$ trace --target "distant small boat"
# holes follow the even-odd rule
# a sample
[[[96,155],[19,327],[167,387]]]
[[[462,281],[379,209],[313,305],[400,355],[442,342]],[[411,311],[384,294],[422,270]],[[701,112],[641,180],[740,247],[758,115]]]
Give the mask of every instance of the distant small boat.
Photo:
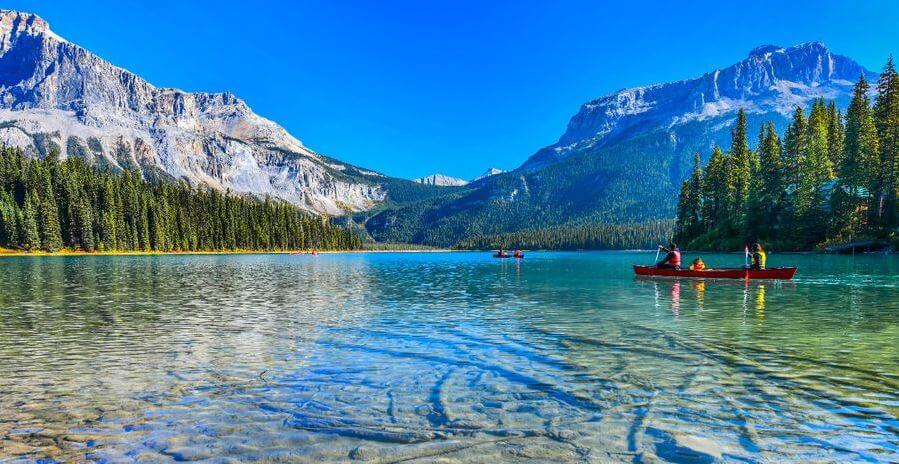
[[[797,270],[797,267],[768,268],[760,270],[753,270],[737,268],[730,268],[712,269],[697,271],[686,269],[674,270],[676,269],[661,269],[654,266],[648,266],[634,265],[633,268],[637,276],[674,277],[696,278],[719,279],[749,279],[753,280],[766,279],[788,280],[793,278]]]
[[[497,254],[492,254],[493,258],[505,259],[508,258],[522,259],[524,258],[524,254],[517,255],[501,254],[503,255]]]

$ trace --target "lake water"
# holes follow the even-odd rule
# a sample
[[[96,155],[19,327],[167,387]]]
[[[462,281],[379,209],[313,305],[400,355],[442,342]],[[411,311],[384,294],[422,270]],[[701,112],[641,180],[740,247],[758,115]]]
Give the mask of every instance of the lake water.
[[[599,252],[591,253],[531,253],[521,262],[491,259],[486,253],[436,253],[115,257],[21,257],[0,259],[0,461],[105,461],[164,462],[207,459],[216,462],[499,462],[898,462],[899,451],[899,258],[887,256],[772,255],[768,265],[796,264],[801,268],[794,282],[637,280],[628,266],[652,261],[654,253]],[[708,266],[741,265],[742,255],[704,255]]]

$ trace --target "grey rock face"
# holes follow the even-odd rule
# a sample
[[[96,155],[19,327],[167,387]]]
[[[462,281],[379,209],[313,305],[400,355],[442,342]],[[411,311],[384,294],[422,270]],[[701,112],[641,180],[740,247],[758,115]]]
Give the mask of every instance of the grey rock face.
[[[557,143],[538,152],[522,167],[535,168],[563,159],[571,151],[585,148],[596,149],[655,130],[667,130],[676,138],[684,136],[679,129],[686,126],[708,125],[712,132],[719,130],[727,131],[727,124],[741,107],[749,114],[777,121],[784,119],[798,106],[805,106],[814,98],[836,99],[840,107],[845,107],[853,85],[863,73],[869,80],[877,77],[850,58],[832,53],[821,42],[811,42],[787,48],[765,45],[755,48],[747,58],[731,66],[713,71],[696,78],[649,86],[625,89],[585,103],[570,120],[567,129]]]
[[[425,185],[440,186],[463,186],[468,184],[468,182],[462,179],[452,177],[437,173],[424,177],[413,180],[413,182]]]
[[[306,147],[277,124],[257,115],[241,100],[230,93],[191,93],[169,88],[157,88],[136,75],[113,65],[53,33],[45,21],[33,14],[2,10],[0,14],[0,142],[21,147],[33,156],[43,156],[53,149],[59,149],[62,157],[79,156],[99,165],[107,165],[114,169],[139,169],[146,178],[182,179],[192,184],[257,196],[269,196],[285,200],[316,213],[335,214],[369,209],[385,198],[384,188],[376,182],[353,175],[359,171],[372,178],[380,175],[324,158]]]
[[[507,171],[502,170],[495,167],[490,167],[479,176],[471,180],[471,182],[475,182],[489,177],[507,172]]]

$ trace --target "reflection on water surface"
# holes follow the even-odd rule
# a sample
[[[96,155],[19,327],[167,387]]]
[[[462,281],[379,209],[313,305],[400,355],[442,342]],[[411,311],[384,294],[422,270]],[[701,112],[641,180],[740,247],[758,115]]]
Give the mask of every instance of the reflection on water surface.
[[[159,462],[230,457],[245,461],[445,461],[696,462],[741,461],[890,462],[899,460],[899,348],[899,265],[894,257],[772,256],[771,265],[797,263],[801,270],[795,282],[636,280],[628,265],[652,260],[647,253],[533,253],[517,264],[474,253],[424,254],[4,258],[0,267],[0,457],[27,462],[39,459]],[[741,256],[703,256],[714,265],[738,264]]]

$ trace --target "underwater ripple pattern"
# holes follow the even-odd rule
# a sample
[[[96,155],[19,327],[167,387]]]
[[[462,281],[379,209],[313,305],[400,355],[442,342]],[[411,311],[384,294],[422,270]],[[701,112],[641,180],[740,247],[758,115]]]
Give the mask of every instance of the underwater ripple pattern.
[[[798,262],[801,273],[790,283],[634,279],[628,264],[652,260],[651,253],[532,253],[523,262],[498,262],[478,253],[289,256],[29,257],[0,259],[0,460],[12,462],[176,462],[667,462],[899,462],[899,266],[893,256],[774,255],[772,263]],[[739,255],[704,255],[711,265],[739,264]]]

